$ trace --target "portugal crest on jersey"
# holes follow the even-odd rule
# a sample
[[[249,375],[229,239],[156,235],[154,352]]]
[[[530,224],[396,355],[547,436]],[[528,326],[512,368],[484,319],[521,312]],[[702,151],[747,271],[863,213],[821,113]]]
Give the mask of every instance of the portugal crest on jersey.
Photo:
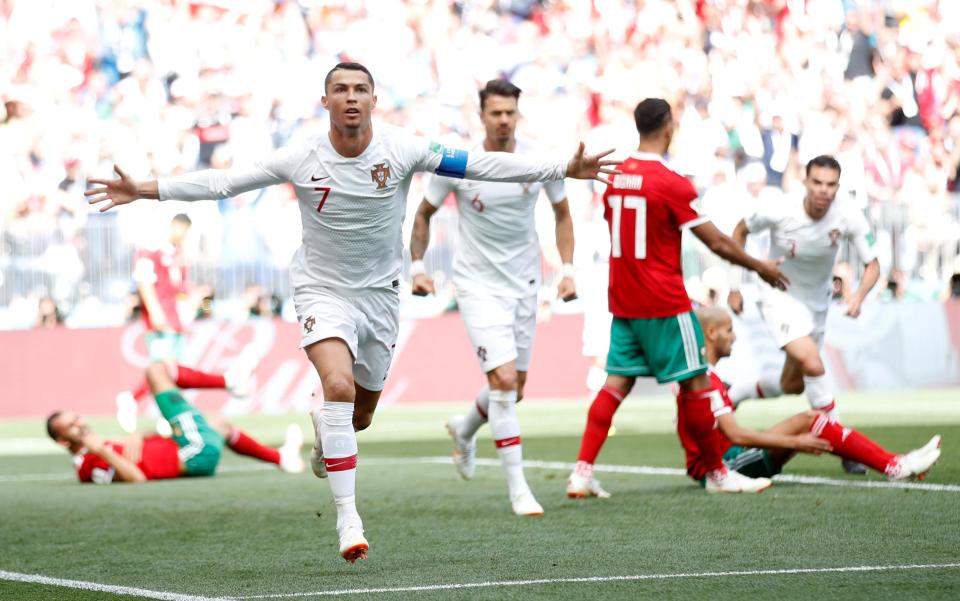
[[[384,163],[378,163],[380,164],[375,164],[371,172],[372,181],[376,183],[378,190],[386,188],[388,179],[389,179],[391,174],[389,166]]]
[[[840,230],[835,228],[835,229],[830,230],[828,234],[830,239],[831,247],[838,247],[840,238],[842,234]]]

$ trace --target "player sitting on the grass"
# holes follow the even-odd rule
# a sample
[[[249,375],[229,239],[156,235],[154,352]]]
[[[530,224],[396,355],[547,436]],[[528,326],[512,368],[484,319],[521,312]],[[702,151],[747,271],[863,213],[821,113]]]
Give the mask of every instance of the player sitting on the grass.
[[[922,479],[939,457],[941,436],[936,434],[925,446],[901,455],[893,454],[863,434],[830,419],[824,411],[810,410],[799,413],[764,431],[756,431],[739,425],[734,417],[734,407],[718,375],[711,371],[710,376],[719,391],[713,394],[711,409],[716,421],[715,440],[698,441],[681,435],[681,440],[686,452],[688,473],[692,473],[701,459],[701,447],[718,444],[728,467],[750,477],[771,477],[780,473],[784,465],[798,452],[818,454],[825,451],[846,459],[856,461],[884,474],[890,480]],[[721,358],[729,356],[735,336],[729,314],[725,310],[714,308],[702,308],[696,311],[704,333],[708,362],[713,366]]]
[[[172,438],[155,435],[134,434],[125,438],[123,442],[106,441],[90,429],[81,416],[69,411],[56,411],[47,418],[47,432],[53,440],[67,449],[73,457],[80,481],[102,484],[116,481],[133,482],[190,476],[213,476],[217,467],[224,442],[232,451],[271,463],[288,472],[302,472],[305,466],[300,453],[303,440],[300,428],[294,424],[288,427],[285,444],[278,449],[263,445],[232,425],[222,421],[208,420],[184,398],[162,363],[153,363],[146,371],[147,379],[159,409],[172,428]]]

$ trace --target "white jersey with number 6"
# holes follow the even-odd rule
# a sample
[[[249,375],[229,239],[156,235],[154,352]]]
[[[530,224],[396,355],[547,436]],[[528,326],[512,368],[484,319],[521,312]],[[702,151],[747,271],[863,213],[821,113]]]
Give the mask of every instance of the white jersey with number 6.
[[[541,282],[540,250],[535,221],[535,206],[542,188],[552,204],[557,204],[566,197],[563,180],[544,183],[509,183],[468,181],[435,175],[431,177],[424,198],[435,207],[439,207],[450,193],[454,193],[459,213],[459,240],[453,267],[453,281],[459,292],[471,292],[497,296],[523,298],[537,293]],[[518,141],[516,151],[521,153],[530,150],[526,144]],[[482,152],[482,146],[477,145],[470,153]]]
[[[861,262],[867,263],[876,258],[875,240],[865,217],[861,211],[842,201],[835,201],[822,219],[816,221],[806,213],[802,198],[787,198],[781,203],[770,203],[759,206],[754,213],[744,219],[749,232],[753,233],[770,230],[770,259],[784,258],[780,270],[791,280],[786,293],[802,302],[814,311],[822,311],[828,307],[831,291],[831,281],[832,271],[842,239],[854,242]],[[768,292],[773,289],[764,284],[762,290]]]

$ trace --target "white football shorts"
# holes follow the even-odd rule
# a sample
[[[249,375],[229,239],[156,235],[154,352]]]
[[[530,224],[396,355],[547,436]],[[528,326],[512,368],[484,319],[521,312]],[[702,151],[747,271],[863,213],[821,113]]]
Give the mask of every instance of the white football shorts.
[[[806,336],[811,336],[819,349],[822,348],[824,338],[827,315],[827,310],[814,311],[805,303],[793,297],[786,292],[773,289],[762,290],[759,306],[764,319],[779,348],[785,347],[788,343]]]
[[[301,349],[321,340],[336,338],[343,340],[349,348],[354,358],[353,374],[355,383],[371,392],[383,390],[392,359],[399,328],[399,295],[393,290],[378,290],[354,296],[342,295],[330,289],[315,287],[300,287],[294,291],[294,303],[301,330]]]
[[[457,302],[469,336],[484,373],[488,373],[499,366],[514,360],[517,371],[529,371],[536,323],[537,295],[532,295],[522,298],[462,292],[457,294]]]

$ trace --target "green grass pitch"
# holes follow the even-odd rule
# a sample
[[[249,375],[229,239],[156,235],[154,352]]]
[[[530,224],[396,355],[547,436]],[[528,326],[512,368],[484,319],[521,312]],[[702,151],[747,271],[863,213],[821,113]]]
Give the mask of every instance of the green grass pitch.
[[[543,518],[516,518],[510,512],[500,467],[481,464],[473,481],[459,481],[451,465],[430,458],[449,456],[450,446],[441,425],[451,404],[380,410],[372,428],[360,435],[359,506],[371,545],[369,559],[350,566],[336,554],[335,515],[327,485],[310,474],[288,475],[227,452],[216,478],[157,482],[139,486],[80,486],[72,477],[70,459],[42,439],[42,423],[9,421],[0,425],[0,594],[1,600],[224,599],[529,599],[945,599],[960,597],[960,390],[843,395],[843,419],[896,452],[922,445],[934,433],[944,434],[944,456],[925,482],[952,485],[938,489],[863,488],[859,483],[883,481],[876,473],[864,478],[843,475],[837,457],[801,457],[788,466],[786,474],[828,477],[833,484],[778,483],[760,496],[708,496],[684,476],[600,473],[612,499],[569,501],[563,493],[567,470],[546,465],[527,469],[528,480],[547,512]],[[598,459],[602,465],[682,468],[682,454],[672,430],[673,408],[669,398],[630,398],[615,419],[616,430]],[[576,457],[587,400],[521,403],[525,459],[569,463]],[[769,425],[805,407],[797,398],[744,405],[740,420],[753,426]],[[9,580],[14,573],[141,589],[144,596]],[[269,441],[277,442],[287,421],[296,420],[308,431],[306,416],[241,418],[237,423]],[[481,458],[496,457],[489,438],[479,444]],[[118,434],[107,419],[94,423],[105,436]],[[395,589],[480,584],[461,588]],[[870,570],[829,570],[864,566]]]

